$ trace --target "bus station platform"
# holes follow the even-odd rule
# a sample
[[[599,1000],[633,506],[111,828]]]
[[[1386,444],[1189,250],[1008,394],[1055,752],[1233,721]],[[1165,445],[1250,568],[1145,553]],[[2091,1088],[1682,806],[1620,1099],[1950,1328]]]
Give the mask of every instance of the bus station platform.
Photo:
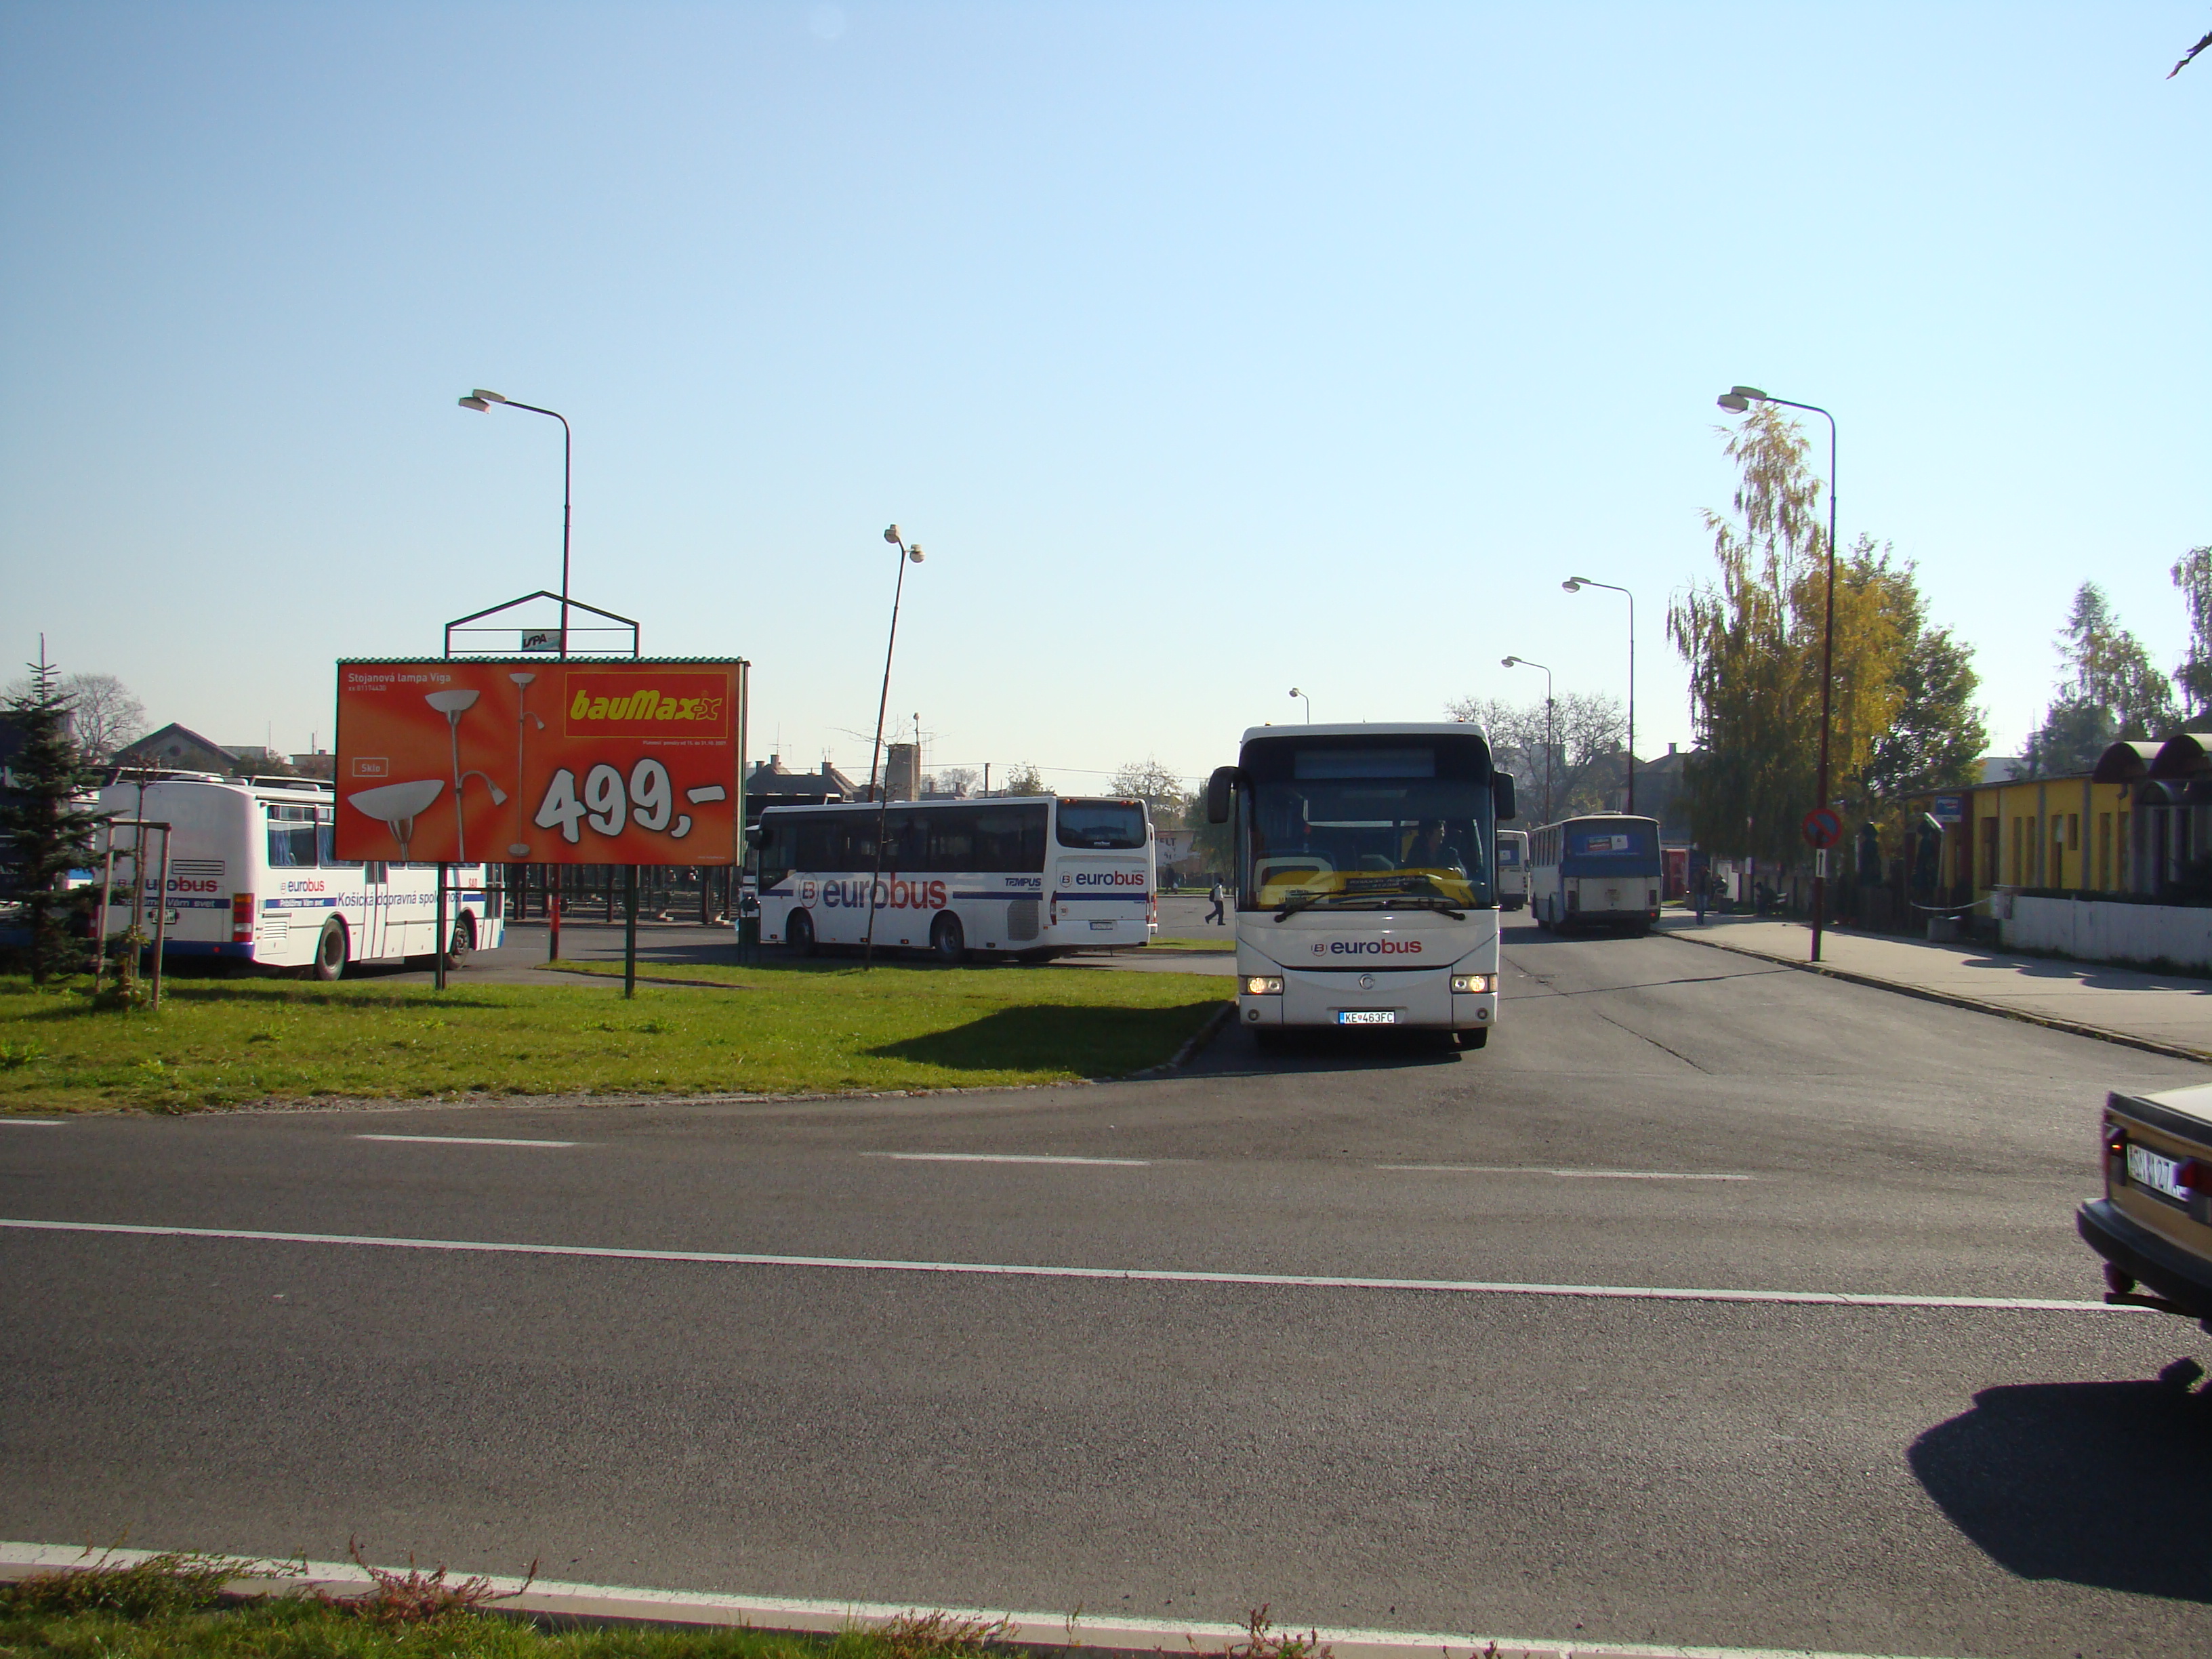
[[[1701,927],[1691,912],[1668,908],[1658,929],[1668,937],[1787,964],[1842,979],[2183,1058],[2212,1062],[2212,978],[2161,974],[2109,965],[2019,955],[1976,943],[1940,944],[1832,927],[1823,932],[1821,963],[1809,963],[1810,927],[1805,921],[1712,915]]]

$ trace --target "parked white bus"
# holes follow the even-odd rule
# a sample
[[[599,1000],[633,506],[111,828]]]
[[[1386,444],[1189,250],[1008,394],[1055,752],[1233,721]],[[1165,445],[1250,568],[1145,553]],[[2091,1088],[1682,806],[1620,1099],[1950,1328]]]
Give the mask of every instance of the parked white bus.
[[[1514,816],[1513,778],[1493,770],[1488,743],[1474,726],[1457,724],[1273,726],[1246,731],[1237,766],[1217,769],[1206,787],[1208,819],[1234,824],[1239,1020],[1263,1040],[1292,1026],[1409,1026],[1455,1032],[1465,1047],[1483,1047],[1498,1017],[1498,913],[1493,878],[1495,820]]]
[[[1529,836],[1526,831],[1498,830],[1496,833],[1496,878],[1498,908],[1507,912],[1522,909],[1528,902],[1529,886],[1528,861]]]
[[[436,865],[339,861],[331,855],[335,795],[330,785],[304,779],[224,780],[210,775],[156,775],[143,783],[124,774],[98,792],[101,814],[171,824],[167,891],[161,893],[160,832],[148,832],[142,891],[146,934],[152,935],[152,906],[167,903],[165,954],[306,969],[319,979],[337,979],[349,963],[433,956],[436,951]],[[504,933],[501,907],[486,890],[483,866],[452,866],[447,901],[449,961],[457,965],[475,948],[497,948]],[[119,935],[131,922],[132,856],[138,832],[125,826],[112,831],[118,864],[107,932]],[[95,842],[94,877],[104,861],[106,842]]]
[[[889,948],[927,949],[949,963],[975,951],[1040,959],[1073,950],[1146,945],[1155,918],[1155,844],[1143,800],[994,797],[975,800],[845,804],[765,809],[747,838],[760,854],[760,939],[805,953],[819,945],[858,945],[867,937],[879,812],[884,815],[884,844],[874,892],[874,944]]]
[[[1606,813],[1571,818],[1533,831],[1529,857],[1529,899],[1537,925],[1559,932],[1601,927],[1642,934],[1659,920],[1662,888],[1659,824],[1650,817]]]

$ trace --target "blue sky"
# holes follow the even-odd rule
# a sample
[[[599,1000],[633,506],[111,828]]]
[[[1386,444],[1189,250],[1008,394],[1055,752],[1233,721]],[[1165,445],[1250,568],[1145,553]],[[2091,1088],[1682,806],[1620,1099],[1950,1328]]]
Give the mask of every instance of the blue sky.
[[[1639,748],[1692,737],[1665,605],[1711,567],[1699,512],[1729,498],[1713,397],[1737,380],[1834,409],[1842,424],[1842,521],[1917,561],[1936,615],[1975,643],[1996,745],[2015,746],[2049,695],[2054,633],[2076,584],[2094,577],[2165,661],[2185,638],[2167,567],[2212,532],[2203,302],[2211,252],[2212,62],[2160,78],[2209,21],[2204,4],[2038,5],[49,5],[15,0],[0,31],[0,648],[125,678],[153,712],[227,742],[328,743],[334,657],[435,652],[442,621],[558,578],[560,431],[535,416],[456,408],[474,385],[562,410],[576,426],[575,594],[642,619],[648,653],[747,655],[757,666],[752,754],[866,767],[893,566],[880,530],[895,519],[930,552],[908,584],[891,708],[921,718],[933,764],[1038,763],[1063,788],[1148,753],[1192,775],[1230,758],[1244,725],[1298,718],[1297,684],[1321,719],[1436,718],[1455,695],[1539,696],[1542,677],[1497,665],[1508,652],[1552,664],[1560,690],[1622,690],[1626,618],[1617,596],[1559,591],[1577,573],[1637,592]]]

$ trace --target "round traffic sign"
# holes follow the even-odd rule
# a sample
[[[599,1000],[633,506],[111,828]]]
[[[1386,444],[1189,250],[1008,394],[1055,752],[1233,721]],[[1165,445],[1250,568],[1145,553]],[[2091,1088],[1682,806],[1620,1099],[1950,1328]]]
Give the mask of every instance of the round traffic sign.
[[[1807,843],[1815,849],[1832,848],[1839,842],[1842,834],[1842,824],[1839,816],[1832,808],[1815,808],[1806,814],[1802,825],[1802,834]]]

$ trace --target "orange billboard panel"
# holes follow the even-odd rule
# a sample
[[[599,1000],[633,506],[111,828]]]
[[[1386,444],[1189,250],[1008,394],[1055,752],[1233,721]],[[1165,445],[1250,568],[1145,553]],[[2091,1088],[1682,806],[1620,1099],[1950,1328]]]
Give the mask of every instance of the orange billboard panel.
[[[653,659],[568,661],[540,658],[351,661],[337,664],[336,854],[343,860],[727,866],[738,859],[738,803],[747,664]]]

